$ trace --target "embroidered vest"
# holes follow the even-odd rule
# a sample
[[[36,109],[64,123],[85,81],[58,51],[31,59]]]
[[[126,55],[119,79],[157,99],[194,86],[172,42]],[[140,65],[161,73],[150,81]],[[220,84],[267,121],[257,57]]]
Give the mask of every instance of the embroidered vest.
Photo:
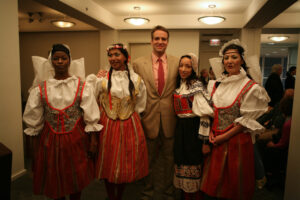
[[[253,80],[249,80],[242,89],[234,101],[230,106],[224,107],[217,107],[213,104],[214,114],[214,119],[213,123],[212,128],[215,134],[215,135],[219,135],[225,132],[231,128],[232,128],[234,124],[233,123],[235,119],[241,116],[240,111],[240,102],[241,98],[245,95],[254,84],[256,84]],[[215,84],[212,94],[212,97],[216,89],[216,85]]]
[[[174,103],[174,109],[176,114],[185,114],[192,113],[192,106],[194,98],[194,95],[183,95],[175,94],[173,95]]]
[[[125,120],[127,119],[133,114],[136,103],[136,97],[139,93],[139,88],[138,90],[141,80],[139,76],[136,84],[134,92],[133,93],[133,97],[127,96],[122,98],[118,98],[107,93],[107,83],[103,80],[102,85],[103,92],[100,94],[99,99],[100,103],[105,111],[105,112],[110,119],[115,120],[119,119],[121,120]]]
[[[72,104],[62,109],[59,109],[52,107],[48,101],[46,85],[46,81],[45,80],[44,84],[39,85],[40,90],[41,98],[44,108],[44,114],[45,120],[49,125],[53,132],[57,134],[62,134],[71,132],[77,123],[81,118],[83,114],[82,110],[80,107],[81,98],[83,89],[85,84],[85,82],[81,82],[79,78],[78,83],[78,85],[74,100]]]

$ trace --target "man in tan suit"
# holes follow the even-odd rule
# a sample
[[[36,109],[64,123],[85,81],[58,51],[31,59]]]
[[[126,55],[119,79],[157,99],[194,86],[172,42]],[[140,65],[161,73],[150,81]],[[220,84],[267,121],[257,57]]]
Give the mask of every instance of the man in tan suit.
[[[142,123],[147,140],[149,159],[149,174],[145,181],[145,186],[142,195],[142,199],[164,199],[162,200],[174,199],[173,175],[174,171],[173,151],[174,133],[176,122],[176,117],[173,106],[173,97],[172,95],[176,85],[176,77],[178,73],[178,58],[165,54],[169,39],[169,33],[167,29],[161,26],[156,26],[151,33],[151,44],[153,49],[152,54],[136,59],[133,63],[133,70],[140,75],[146,84],[147,92],[147,100],[146,109],[142,115]]]

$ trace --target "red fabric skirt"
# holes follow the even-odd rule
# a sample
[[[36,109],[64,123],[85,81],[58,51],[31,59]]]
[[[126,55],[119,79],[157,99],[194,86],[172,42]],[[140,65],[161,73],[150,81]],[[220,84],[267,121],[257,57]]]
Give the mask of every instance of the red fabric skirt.
[[[126,183],[133,182],[144,177],[148,174],[148,156],[146,142],[142,126],[138,115],[135,111],[128,120],[112,120],[108,118],[105,112],[102,109],[100,122],[104,127],[100,133],[99,142],[99,151],[96,167],[96,177],[100,179],[106,179],[110,182],[115,183]]]
[[[203,173],[201,181],[200,190],[204,192],[210,196],[221,198],[237,200],[235,199],[244,199],[242,200],[252,199],[255,188],[254,163],[253,144],[249,133],[239,133],[233,137],[227,142],[217,146],[214,146],[210,155],[206,159],[204,163]]]
[[[88,136],[84,131],[84,123],[81,119],[71,133],[62,134],[55,134],[50,128],[48,123],[45,123],[44,127],[40,136],[39,144],[33,164],[33,172],[34,194],[42,194],[54,199],[58,198],[81,191],[92,181],[94,176],[93,172],[94,172],[92,160],[87,158],[87,153],[89,142]]]

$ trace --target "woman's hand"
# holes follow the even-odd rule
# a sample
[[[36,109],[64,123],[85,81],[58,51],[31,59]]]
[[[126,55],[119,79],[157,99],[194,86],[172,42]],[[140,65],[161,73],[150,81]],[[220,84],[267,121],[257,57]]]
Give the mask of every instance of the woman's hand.
[[[96,76],[99,78],[105,77],[107,73],[107,71],[106,70],[102,70],[100,69],[97,74]]]
[[[202,147],[202,151],[203,155],[205,155],[209,154],[211,150],[210,149],[210,145],[206,144],[203,144]]]
[[[209,142],[213,144],[214,144],[214,141],[215,137],[211,129],[209,136]]]
[[[276,145],[271,141],[269,141],[266,146],[270,148],[272,148]]]
[[[214,137],[214,140],[213,144],[215,145],[219,145],[225,142],[237,134],[238,134],[244,131],[245,130],[245,126],[244,128],[243,126],[239,124],[235,124],[231,129],[224,133],[220,135]]]
[[[214,144],[215,145],[219,145],[227,141],[228,139],[227,134],[226,133],[219,135],[215,136],[214,141],[213,145]]]

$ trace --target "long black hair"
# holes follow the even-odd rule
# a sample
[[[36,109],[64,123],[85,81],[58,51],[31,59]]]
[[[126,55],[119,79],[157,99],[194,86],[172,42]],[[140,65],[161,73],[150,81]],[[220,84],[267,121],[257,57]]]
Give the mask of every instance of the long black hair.
[[[133,97],[133,93],[135,89],[134,85],[130,77],[130,72],[128,68],[129,54],[127,50],[123,44],[121,43],[115,43],[117,44],[113,44],[107,48],[107,53],[109,56],[109,51],[113,49],[117,49],[125,56],[126,60],[124,62],[126,69],[128,73],[127,73],[129,81],[129,86],[128,86],[131,98]],[[111,76],[113,69],[111,66],[109,70],[108,88],[108,93],[109,93],[112,86],[111,80]]]
[[[191,86],[194,81],[198,80],[198,78],[195,71],[194,70],[192,66],[192,72],[191,74],[186,80],[187,87],[189,88],[189,86]],[[179,72],[176,78],[176,88],[179,88],[180,87],[181,79]],[[188,59],[192,60],[192,57],[189,55],[183,55],[182,57],[181,55],[181,59],[180,57],[178,68],[179,68],[181,60],[184,58],[188,58]]]
[[[231,44],[225,48],[224,49],[222,53],[224,55],[226,51],[231,50],[229,49],[233,49],[237,50],[240,56],[243,61],[243,64],[241,64],[242,67],[245,71],[247,75],[251,80],[253,78],[249,75],[251,74],[248,74],[248,68],[245,61],[243,57],[244,55],[244,50],[245,52],[244,48],[238,45],[234,44]],[[229,74],[228,73],[225,69],[223,73],[225,74]],[[222,62],[224,65],[224,58],[223,56]]]

